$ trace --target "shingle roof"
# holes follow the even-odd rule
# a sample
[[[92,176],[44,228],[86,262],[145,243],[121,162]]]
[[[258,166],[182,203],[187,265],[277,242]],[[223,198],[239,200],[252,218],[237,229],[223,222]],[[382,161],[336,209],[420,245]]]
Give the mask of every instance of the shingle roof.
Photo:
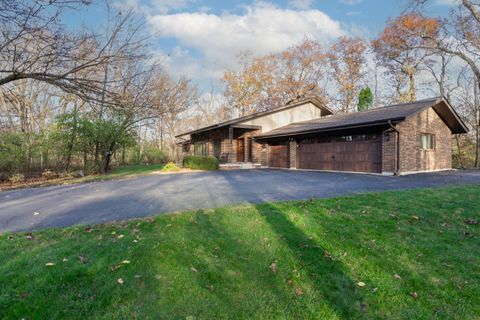
[[[200,128],[192,131],[183,133],[176,136],[177,138],[183,136],[204,131],[215,129],[226,126],[243,122],[252,119],[260,117],[280,111],[298,106],[307,103],[311,103],[317,107],[323,110],[322,112],[333,114],[333,112],[318,99],[314,97],[311,97],[296,101],[290,102],[283,106],[270,110],[259,112],[230,120],[212,125],[205,127]]]
[[[380,124],[386,124],[390,121],[393,123],[402,121],[412,115],[429,107],[435,107],[444,101],[440,116],[450,115],[456,119],[447,121],[443,119],[455,133],[463,133],[468,131],[455,112],[444,98],[435,97],[418,101],[387,106],[364,111],[346,114],[338,114],[307,121],[293,123],[256,136],[257,139],[282,136],[289,136],[312,132],[328,131]]]

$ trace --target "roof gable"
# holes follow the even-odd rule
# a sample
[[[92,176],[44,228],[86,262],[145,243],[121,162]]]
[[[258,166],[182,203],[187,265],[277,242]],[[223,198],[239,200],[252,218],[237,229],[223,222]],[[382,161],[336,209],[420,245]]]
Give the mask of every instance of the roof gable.
[[[433,108],[452,131],[452,133],[465,133],[469,131],[445,98],[431,98],[409,103],[405,103],[382,107],[364,111],[347,114],[338,114],[318,119],[294,123],[288,125],[259,135],[257,138],[263,138],[293,135],[312,132],[331,131],[338,129],[345,129],[366,126],[401,122],[410,117],[430,107]]]
[[[305,99],[289,103],[284,106],[270,110],[264,111],[226,121],[198,129],[175,136],[180,137],[187,135],[219,128],[232,125],[245,123],[250,120],[256,119],[280,112],[290,109],[305,105],[310,103],[316,107],[321,110],[322,114],[330,115],[334,113],[327,107],[318,99],[314,97]]]

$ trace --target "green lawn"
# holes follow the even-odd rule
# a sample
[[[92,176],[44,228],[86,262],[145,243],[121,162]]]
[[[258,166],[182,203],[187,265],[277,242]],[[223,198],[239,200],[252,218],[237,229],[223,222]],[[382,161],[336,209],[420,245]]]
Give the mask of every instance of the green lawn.
[[[324,200],[287,202],[240,206],[163,216],[120,224],[45,230],[28,235],[27,233],[0,235],[0,318],[15,319],[135,319],[404,319],[480,319],[480,226],[473,224],[480,219],[480,185],[434,189],[388,192]]]
[[[159,171],[163,168],[164,164],[157,164],[145,165],[132,165],[120,166],[115,168],[105,175],[93,175],[87,176],[80,178],[71,179],[66,183],[77,183],[94,181],[101,180],[108,180],[127,177],[134,176],[151,173],[152,172]]]

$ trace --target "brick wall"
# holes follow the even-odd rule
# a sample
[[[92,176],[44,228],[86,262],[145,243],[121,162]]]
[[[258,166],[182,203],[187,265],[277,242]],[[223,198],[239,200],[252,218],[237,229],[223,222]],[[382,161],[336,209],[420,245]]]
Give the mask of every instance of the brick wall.
[[[296,169],[297,167],[297,151],[298,149],[297,142],[296,140],[293,140],[289,141],[289,164],[291,169]]]
[[[382,137],[382,173],[395,173],[396,169],[396,159],[397,137],[397,133],[392,129],[388,129],[383,132]]]
[[[432,108],[430,108],[418,114],[397,125],[397,128],[400,132],[400,173],[416,171],[425,171],[447,169],[451,169],[451,161],[452,155],[451,151],[452,141],[452,134],[448,127]],[[383,161],[382,166],[383,172],[394,172],[395,165],[396,149],[395,135],[390,132],[390,140],[385,139],[387,132],[384,132],[383,150],[382,153]],[[421,137],[423,133],[434,135],[434,150],[423,150],[421,147]]]

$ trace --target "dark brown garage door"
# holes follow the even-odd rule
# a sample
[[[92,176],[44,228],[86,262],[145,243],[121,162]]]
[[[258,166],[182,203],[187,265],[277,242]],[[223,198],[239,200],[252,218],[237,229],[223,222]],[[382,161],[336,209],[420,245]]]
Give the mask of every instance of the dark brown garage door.
[[[278,145],[269,145],[268,163],[269,167],[288,168],[289,166],[289,154],[288,145],[286,144],[280,144]]]
[[[353,135],[329,138],[313,139],[306,139],[299,142],[298,157],[299,155],[299,168],[306,169],[329,170],[345,171],[364,172],[372,172],[381,173],[381,161],[382,157],[381,146],[381,135],[370,134],[368,135]]]

